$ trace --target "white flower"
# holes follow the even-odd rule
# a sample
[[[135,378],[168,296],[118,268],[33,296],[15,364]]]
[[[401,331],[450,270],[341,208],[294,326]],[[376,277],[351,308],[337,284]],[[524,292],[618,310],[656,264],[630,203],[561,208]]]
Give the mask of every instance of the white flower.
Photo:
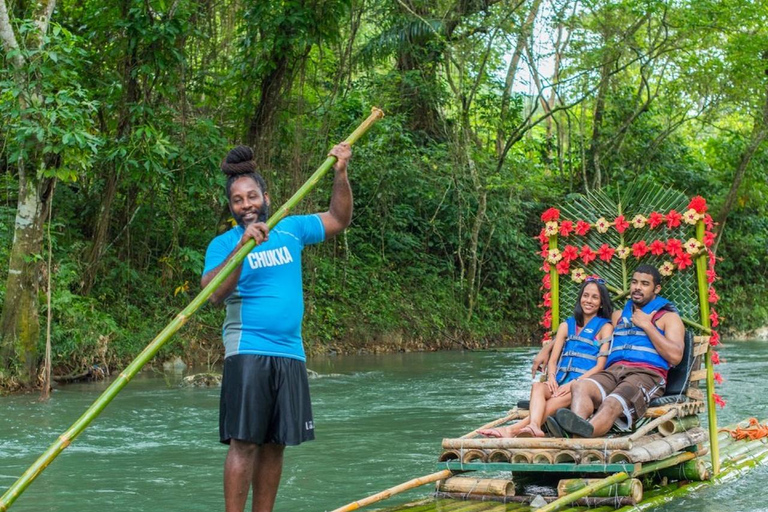
[[[557,222],[555,221],[551,221],[546,223],[544,231],[546,236],[550,237],[551,236],[557,235],[559,230],[559,226]]]
[[[671,276],[675,267],[675,266],[672,262],[666,261],[659,267],[659,272],[664,276]]]
[[[695,238],[690,238],[684,245],[687,253],[692,255],[696,254],[700,251],[702,244]]]
[[[596,221],[595,226],[598,232],[602,233],[606,233],[609,229],[611,225],[611,223],[607,221],[603,216]]]
[[[683,213],[683,218],[684,222],[688,224],[693,225],[702,217],[695,209],[692,208]]]
[[[621,259],[626,259],[629,255],[631,251],[632,250],[628,247],[623,246],[625,245],[619,245],[616,250],[616,255]]]
[[[580,267],[573,270],[572,270],[571,274],[571,278],[574,282],[579,283],[583,282],[586,278],[586,273],[584,269]]]
[[[555,264],[561,260],[562,256],[561,252],[557,249],[550,249],[548,254],[548,258],[547,259],[550,263]]]

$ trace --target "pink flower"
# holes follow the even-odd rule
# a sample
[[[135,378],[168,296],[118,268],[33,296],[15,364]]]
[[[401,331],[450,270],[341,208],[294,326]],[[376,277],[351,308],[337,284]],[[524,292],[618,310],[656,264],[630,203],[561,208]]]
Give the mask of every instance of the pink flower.
[[[542,245],[540,254],[542,258],[547,259],[549,255],[549,248],[548,244],[544,244],[546,245]]]
[[[643,240],[632,245],[632,255],[638,259],[648,253],[650,249],[646,244],[647,243]]]
[[[723,377],[722,376],[719,372],[715,372],[713,376],[714,377],[714,381],[719,385],[723,383],[724,381]]]
[[[586,235],[589,231],[591,229],[591,225],[583,220],[579,220],[576,225],[575,227],[575,231],[577,235],[582,236]]]
[[[561,222],[559,231],[561,236],[566,237],[570,235],[570,234],[573,230],[573,223],[572,221],[568,221],[567,220]]]
[[[542,343],[544,343],[551,340],[552,339],[552,335],[551,331],[546,331],[542,339]]]
[[[673,209],[667,214],[666,219],[668,229],[679,227],[682,219],[682,215]]]
[[[569,262],[574,260],[579,257],[579,250],[577,247],[570,245],[566,245],[562,253],[562,258]]]
[[[691,200],[688,206],[689,209],[694,209],[697,213],[702,214],[707,211],[707,206],[706,201],[703,197],[699,196],[694,196]]]
[[[665,219],[663,215],[657,212],[652,212],[649,216],[648,221],[650,228],[654,229],[663,223]]]
[[[719,406],[719,407],[724,408],[726,404],[726,402],[720,395],[713,393],[714,402]]]
[[[544,315],[541,322],[540,323],[543,327],[547,329],[551,328],[552,322],[552,314],[551,310],[547,310]]]
[[[711,231],[712,230],[714,226],[714,222],[712,218],[709,214],[705,214],[703,220],[704,223],[707,230]]]
[[[552,207],[543,212],[540,219],[544,222],[556,221],[559,220],[560,215],[560,211],[556,208]]]
[[[551,292],[546,292],[543,296],[543,306],[546,307],[551,307]]]
[[[711,334],[709,343],[712,347],[720,345],[720,336],[718,332],[716,331],[712,331]]]
[[[562,275],[564,274],[568,274],[570,271],[570,261],[564,259],[557,263],[556,267],[557,273]]]
[[[547,244],[548,242],[548,236],[545,229],[543,227],[538,236],[538,241],[539,239],[540,244]]]
[[[686,268],[692,265],[692,260],[691,255],[685,252],[681,252],[681,253],[677,255],[674,259],[674,263],[676,264],[678,269],[682,271]]]
[[[603,244],[598,250],[598,254],[600,259],[609,263],[615,252],[615,250],[607,245],[608,244]]]
[[[587,265],[596,259],[597,255],[594,251],[592,251],[590,247],[584,244],[581,249],[580,257],[584,264]]]
[[[711,270],[707,270],[706,275],[707,273],[707,280],[708,284],[710,284],[714,283],[717,278],[716,271],[715,273],[714,269],[709,269]]]
[[[711,357],[713,365],[719,365],[721,362],[721,360],[718,352],[712,349],[710,349],[711,353]]]
[[[710,319],[711,325],[713,328],[718,326],[719,324],[719,316],[717,312],[713,309],[712,308],[710,315]]]
[[[649,247],[651,254],[659,256],[665,253],[666,247],[665,243],[659,240],[654,240]]]
[[[549,273],[548,273],[543,276],[542,281],[542,288],[548,290],[552,289],[551,288],[551,277]]]
[[[712,246],[714,244],[715,238],[715,234],[710,231],[706,231],[704,235],[703,241],[704,245],[708,248]]]
[[[614,221],[614,225],[617,232],[622,233],[630,226],[629,222],[626,221],[624,215],[619,215],[621,216],[616,217]]]
[[[666,243],[666,249],[667,253],[671,256],[677,256],[683,252],[682,242],[678,239],[669,239]]]
[[[716,292],[714,288],[710,286],[708,290],[709,298],[708,296],[708,301],[713,304],[715,304],[719,301],[720,297],[719,296]]]

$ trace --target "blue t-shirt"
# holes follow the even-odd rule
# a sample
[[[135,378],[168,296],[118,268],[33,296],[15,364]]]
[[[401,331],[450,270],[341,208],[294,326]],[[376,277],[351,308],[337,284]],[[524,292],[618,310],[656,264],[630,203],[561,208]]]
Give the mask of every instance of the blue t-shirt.
[[[269,240],[254,248],[243,262],[241,274],[236,288],[225,300],[227,314],[223,327],[223,338],[225,346],[225,357],[238,354],[254,354],[284,357],[305,360],[301,334],[301,328],[304,309],[301,264],[301,252],[304,246],[320,242],[325,239],[325,230],[319,215],[285,217],[269,232]],[[207,248],[204,274],[220,265],[234,249],[244,233],[244,228],[238,226],[213,239]]]

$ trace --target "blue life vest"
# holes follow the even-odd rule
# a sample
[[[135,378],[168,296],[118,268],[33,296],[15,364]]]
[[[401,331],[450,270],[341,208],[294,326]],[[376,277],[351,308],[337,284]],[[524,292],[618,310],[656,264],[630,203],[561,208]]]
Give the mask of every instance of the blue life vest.
[[[595,338],[606,323],[610,323],[608,319],[595,316],[590,320],[578,334],[575,317],[569,317],[566,321],[568,333],[561,355],[556,376],[557,383],[562,385],[575,379],[595,367],[602,342]]]
[[[621,316],[615,328],[609,356],[606,367],[621,361],[646,364],[664,370],[669,370],[670,364],[658,352],[644,330],[635,326],[631,321],[633,310],[633,304],[631,300],[625,305]],[[671,303],[667,300],[658,296],[640,309],[649,316]],[[664,331],[656,327],[663,336]]]

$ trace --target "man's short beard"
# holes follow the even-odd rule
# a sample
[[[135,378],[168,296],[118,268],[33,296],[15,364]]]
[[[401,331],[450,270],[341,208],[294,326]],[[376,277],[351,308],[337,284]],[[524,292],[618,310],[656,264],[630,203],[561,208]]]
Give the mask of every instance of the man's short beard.
[[[265,200],[262,206],[258,212],[257,218],[255,222],[266,222],[269,216],[269,206]],[[233,212],[231,212],[235,221],[236,221],[239,226],[245,227],[242,216],[239,216]]]

